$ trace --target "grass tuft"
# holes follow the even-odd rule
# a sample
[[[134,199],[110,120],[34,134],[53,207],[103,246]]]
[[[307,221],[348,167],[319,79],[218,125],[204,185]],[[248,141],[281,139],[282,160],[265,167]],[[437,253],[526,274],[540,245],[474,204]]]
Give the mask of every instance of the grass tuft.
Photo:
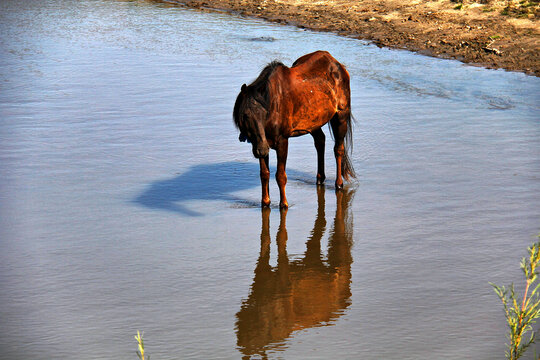
[[[536,339],[536,334],[532,327],[538,317],[540,317],[540,297],[538,291],[540,287],[540,283],[535,284],[538,277],[538,267],[540,263],[540,240],[528,248],[529,259],[524,257],[521,262],[521,268],[524,274],[526,283],[522,299],[516,294],[513,282],[508,288],[490,283],[501,300],[503,304],[506,319],[509,329],[508,339],[510,340],[506,354],[507,359],[514,360],[520,358],[530,345],[534,344]],[[530,336],[526,335],[530,332]]]
[[[137,354],[140,360],[149,360],[150,358],[150,356],[146,356],[145,353],[143,337],[144,331],[142,334],[138,331],[137,330],[137,335],[134,336],[138,344],[138,351],[136,351]]]

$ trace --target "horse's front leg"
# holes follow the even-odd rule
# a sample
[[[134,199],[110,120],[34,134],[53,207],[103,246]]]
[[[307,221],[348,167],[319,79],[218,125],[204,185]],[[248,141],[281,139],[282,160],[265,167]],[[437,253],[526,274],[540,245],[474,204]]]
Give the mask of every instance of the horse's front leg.
[[[261,204],[264,208],[270,205],[269,186],[270,173],[269,168],[269,156],[259,159],[260,165],[260,175],[262,191],[262,197]]]
[[[317,152],[317,172],[316,181],[317,185],[322,185],[325,180],[325,161],[324,157],[325,149],[325,135],[323,130],[320,128],[311,133],[314,140],[314,144]]]
[[[288,138],[281,138],[278,142],[276,148],[277,159],[277,163],[276,180],[278,184],[280,193],[280,208],[288,208],[288,203],[286,197],[285,189],[287,181],[287,176],[285,171],[288,152]]]

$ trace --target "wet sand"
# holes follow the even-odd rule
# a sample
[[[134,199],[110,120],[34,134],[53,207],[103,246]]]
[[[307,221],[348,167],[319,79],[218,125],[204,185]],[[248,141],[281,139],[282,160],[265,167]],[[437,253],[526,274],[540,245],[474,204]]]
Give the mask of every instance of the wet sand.
[[[540,7],[537,1],[526,2],[485,0],[457,2],[449,0],[421,0],[411,1],[407,4],[398,0],[368,0],[364,1],[336,0],[321,1],[301,0],[191,0],[189,1],[166,1],[168,2],[206,10],[222,10],[231,11],[246,16],[258,17],[274,22],[290,24],[315,30],[335,32],[347,36],[370,40],[378,45],[415,51],[426,55],[459,60],[463,62],[491,68],[500,68],[516,71],[522,71],[531,75],[540,76],[540,42],[538,20],[540,13]]]

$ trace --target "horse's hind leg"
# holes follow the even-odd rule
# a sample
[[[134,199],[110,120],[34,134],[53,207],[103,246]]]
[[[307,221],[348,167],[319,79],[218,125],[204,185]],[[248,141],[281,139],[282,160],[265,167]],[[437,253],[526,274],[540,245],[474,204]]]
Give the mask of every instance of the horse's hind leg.
[[[325,148],[325,135],[321,127],[320,129],[310,132],[314,139],[314,143],[317,153],[317,175],[316,177],[317,181],[317,185],[322,185],[324,182],[326,177],[325,174],[324,156]]]
[[[345,139],[348,129],[347,118],[347,114],[343,112],[337,112],[332,118],[330,122],[334,136],[335,143],[334,148],[334,153],[336,161],[336,178],[335,185],[336,189],[343,189],[342,163],[345,153],[345,147],[344,143]]]

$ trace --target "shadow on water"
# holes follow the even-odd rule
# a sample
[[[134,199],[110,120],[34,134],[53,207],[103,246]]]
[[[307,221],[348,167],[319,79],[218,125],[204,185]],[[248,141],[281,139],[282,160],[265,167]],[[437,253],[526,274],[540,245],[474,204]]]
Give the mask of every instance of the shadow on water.
[[[353,261],[351,251],[353,240],[353,221],[349,209],[356,189],[352,189],[336,192],[337,206],[332,227],[329,233],[327,257],[323,257],[321,250],[321,241],[326,231],[325,200],[325,187],[317,187],[318,209],[313,228],[306,244],[306,249],[303,258],[290,260],[286,248],[288,237],[286,227],[286,219],[287,211],[280,211],[280,223],[276,237],[278,252],[277,267],[270,266],[270,226],[269,221],[270,209],[262,209],[261,244],[260,254],[255,270],[255,274],[248,298],[243,301],[240,311],[236,315],[237,346],[246,360],[254,355],[267,357],[267,352],[281,348],[293,332],[307,328],[331,325],[344,311],[350,304],[351,292],[351,265]]]
[[[152,209],[169,211],[188,216],[202,216],[203,214],[190,209],[181,203],[194,200],[211,201],[219,200],[231,202],[240,207],[260,207],[260,202],[241,198],[233,193],[260,186],[259,167],[258,163],[238,162],[233,161],[228,162],[194,165],[185,172],[176,177],[151,183],[145,191],[133,200],[137,204]],[[291,180],[315,185],[315,174],[311,175],[295,170],[287,170]],[[275,169],[270,170],[275,174]]]

